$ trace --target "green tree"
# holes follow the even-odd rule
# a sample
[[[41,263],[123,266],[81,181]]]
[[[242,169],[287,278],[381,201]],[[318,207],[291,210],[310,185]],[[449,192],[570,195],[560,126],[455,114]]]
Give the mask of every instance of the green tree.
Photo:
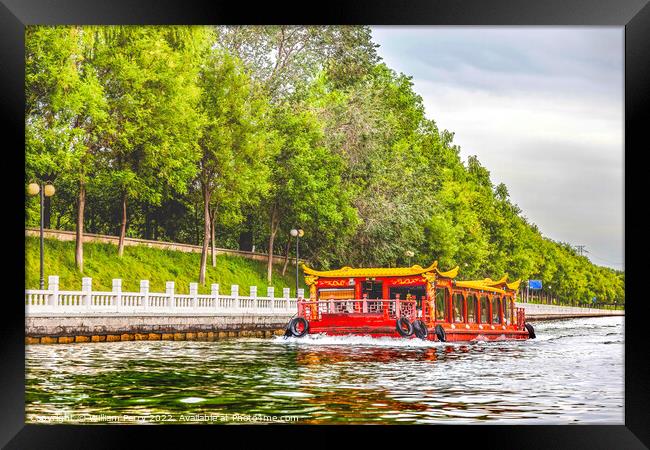
[[[122,256],[127,226],[127,205],[129,199],[140,200],[155,205],[160,203],[162,190],[167,186],[182,192],[187,189],[187,183],[195,174],[196,161],[199,156],[197,142],[201,125],[201,117],[196,111],[199,98],[198,73],[196,59],[201,47],[207,45],[206,35],[195,29],[181,30],[171,27],[120,27],[108,27],[104,32],[105,43],[100,64],[112,125],[112,132],[102,153],[103,165],[111,169],[101,173],[101,182],[115,186],[120,193],[121,221],[118,255]]]
[[[274,246],[276,235],[282,227],[287,233],[292,226],[301,227],[307,230],[306,242],[314,241],[325,232],[330,239],[336,238],[336,230],[343,222],[355,220],[353,211],[349,204],[348,195],[341,182],[341,175],[345,168],[343,161],[340,157],[328,151],[322,144],[323,137],[321,125],[315,116],[307,110],[277,109],[274,118],[274,127],[283,138],[282,146],[272,165],[271,180],[271,189],[265,200],[268,206],[269,234],[267,274],[268,282],[272,281]]]
[[[264,87],[272,107],[287,108],[299,108],[304,99],[302,94],[311,87],[311,83],[322,71],[326,71],[338,85],[353,84],[358,77],[362,77],[370,71],[378,60],[376,45],[372,43],[369,27],[347,26],[223,26],[217,28],[218,37],[217,45],[240,58],[251,71],[251,75]],[[260,222],[252,210],[246,214],[245,226],[241,228],[239,243],[240,248],[247,246],[247,240],[253,240],[253,235],[270,236],[265,227],[260,228]],[[289,247],[287,242],[287,257]]]
[[[28,27],[26,33],[26,174],[29,179],[56,180],[57,194],[46,206],[46,219],[58,228],[77,229],[77,266],[83,268],[83,231],[114,234],[118,221],[122,252],[125,235],[203,244],[200,278],[204,282],[208,248],[211,242],[214,266],[216,240],[229,247],[243,246],[244,237],[269,250],[268,277],[272,277],[272,256],[280,246],[288,259],[292,242],[287,231],[294,226],[306,229],[300,252],[316,266],[406,264],[405,250],[415,251],[415,263],[426,264],[437,258],[442,268],[460,264],[462,278],[501,277],[505,271],[512,278],[539,278],[561,302],[625,302],[624,273],[598,266],[576,253],[570,244],[548,240],[511,200],[506,184],[493,184],[489,170],[473,155],[463,162],[452,132],[441,130],[425,114],[424,105],[409,76],[397,73],[379,61],[368,27],[330,26],[228,26],[220,27]],[[26,196],[26,224],[36,224],[39,209],[36,199]]]
[[[99,32],[96,28],[66,27],[26,27],[26,172],[36,177],[53,179],[61,175],[61,181],[72,180],[78,184],[75,261],[79,270],[83,271],[83,235],[86,186],[95,165],[95,156],[100,149],[106,128],[107,114],[103,88],[98,78],[96,67],[96,54],[101,45],[98,41]]]
[[[248,67],[252,70],[252,74],[265,88],[271,102],[276,103],[284,101],[291,97],[295,91],[305,87],[324,69],[341,84],[349,83],[354,79],[365,76],[378,60],[376,49],[377,45],[372,43],[369,27],[353,26],[283,26],[217,26],[217,45],[238,57]]]
[[[419,250],[424,237],[424,225],[434,204],[431,191],[435,189],[438,174],[433,170],[436,163],[433,154],[439,145],[435,125],[425,118],[422,100],[412,89],[412,83],[409,77],[398,75],[383,64],[379,64],[354,84],[347,83],[342,86],[324,73],[316,87],[314,109],[324,123],[327,149],[342,157],[347,167],[343,177],[346,189],[352,192],[351,203],[360,218],[354,232],[344,239],[339,239],[335,258],[327,259],[347,264],[382,265],[405,262],[404,251]]]
[[[225,52],[214,49],[209,54],[202,68],[200,85],[202,93],[200,105],[204,120],[200,143],[201,153],[198,182],[203,202],[203,220],[204,224],[202,253],[199,278],[200,283],[204,284],[209,241],[215,227],[218,210],[222,219],[234,222],[241,221],[241,206],[253,201],[267,190],[269,169],[267,163],[277,146],[275,135],[267,129],[267,102],[257,85],[250,77],[240,62]]]

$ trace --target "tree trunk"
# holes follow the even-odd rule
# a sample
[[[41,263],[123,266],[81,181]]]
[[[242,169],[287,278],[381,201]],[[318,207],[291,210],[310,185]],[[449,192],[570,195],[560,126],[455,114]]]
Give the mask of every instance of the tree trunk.
[[[119,239],[118,252],[118,256],[121,257],[123,256],[124,247],[124,243],[126,231],[127,219],[127,195],[126,191],[123,195],[122,206],[122,219]]]
[[[195,245],[200,245],[201,241],[200,240],[200,235],[199,218],[198,209],[199,211],[199,206],[198,203],[194,209],[195,213],[195,221],[194,219],[195,227],[195,232],[196,238]]]
[[[285,259],[282,271],[282,276],[284,276],[286,272],[288,266],[290,249],[291,242],[292,238],[290,234],[287,244],[285,255]]]
[[[145,209],[144,220],[145,218],[144,235],[144,239],[150,240],[151,238],[151,216],[149,208],[149,206],[146,206]]]
[[[238,240],[238,244],[239,250],[250,251],[252,251],[252,247],[253,235],[252,231],[248,230],[246,230],[241,232]]]
[[[240,250],[250,251],[252,250],[253,234],[252,230],[253,226],[253,221],[251,215],[247,215],[244,224],[243,231],[241,231],[238,240],[238,245]]]
[[[76,231],[76,241],[75,262],[77,267],[80,272],[83,272],[83,232],[84,220],[85,198],[85,186],[83,182],[80,182],[80,185],[78,201],[77,222]]]
[[[216,206],[212,211],[210,215],[210,220],[211,240],[210,238],[211,246],[212,267],[216,267],[216,255],[215,232],[215,228],[216,228],[215,224]]]
[[[274,204],[271,216],[270,228],[270,232],[268,254],[267,277],[268,283],[272,283],[273,255],[274,243],[274,239],[277,232],[278,224],[278,214],[276,206]]]
[[[207,261],[208,247],[210,236],[210,215],[209,208],[210,196],[210,192],[206,184],[203,188],[204,210],[204,232],[201,259],[199,281],[201,285],[205,285],[206,275],[206,269]]]

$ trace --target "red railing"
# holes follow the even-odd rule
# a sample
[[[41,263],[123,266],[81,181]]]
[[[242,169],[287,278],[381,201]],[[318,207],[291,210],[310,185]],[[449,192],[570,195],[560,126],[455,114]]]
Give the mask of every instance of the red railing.
[[[317,301],[301,300],[298,301],[298,315],[309,320],[320,320],[323,314],[344,314],[348,313],[365,314],[381,314],[388,319],[395,319],[398,317],[405,317],[412,321],[416,319],[416,304],[415,300],[378,299],[366,299],[360,300],[321,300]]]
[[[523,308],[516,308],[517,326],[518,330],[524,330],[525,328],[525,309]]]

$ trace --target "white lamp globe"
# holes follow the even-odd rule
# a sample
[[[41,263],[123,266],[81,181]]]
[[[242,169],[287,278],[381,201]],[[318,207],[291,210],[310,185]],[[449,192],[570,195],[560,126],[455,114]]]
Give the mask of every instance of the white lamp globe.
[[[40,192],[40,188],[38,184],[36,183],[30,183],[28,186],[28,193],[33,196],[38,194]]]

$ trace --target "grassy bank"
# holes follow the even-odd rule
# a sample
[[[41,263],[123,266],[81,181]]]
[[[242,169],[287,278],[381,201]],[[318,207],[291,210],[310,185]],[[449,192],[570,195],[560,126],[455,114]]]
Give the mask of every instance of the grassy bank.
[[[58,275],[60,279],[60,290],[81,290],[81,279],[85,276],[93,278],[93,290],[111,291],[113,278],[121,278],[123,291],[139,291],[139,281],[147,278],[150,282],[150,292],[165,292],[165,281],[175,281],[176,293],[189,293],[189,283],[198,281],[200,254],[149,248],[142,246],[125,246],[123,258],[117,257],[117,246],[110,244],[88,243],[84,244],[84,270],[83,274],[76,270],[74,259],[75,243],[49,239],[45,239],[45,249],[44,268],[46,283],[48,275]],[[199,286],[199,293],[210,293],[210,283],[219,283],[221,293],[229,293],[231,284],[238,284],[240,295],[248,295],[250,286],[258,286],[258,295],[266,295],[266,263],[236,256],[218,255],[216,268],[208,263],[205,286]],[[26,288],[35,289],[39,288],[39,238],[26,237],[25,273],[26,277]],[[284,277],[279,274],[283,265],[275,265],[273,280],[276,296],[281,296],[283,287],[291,288],[292,296],[295,295],[295,266],[290,264]],[[301,287],[305,288],[301,270]]]

